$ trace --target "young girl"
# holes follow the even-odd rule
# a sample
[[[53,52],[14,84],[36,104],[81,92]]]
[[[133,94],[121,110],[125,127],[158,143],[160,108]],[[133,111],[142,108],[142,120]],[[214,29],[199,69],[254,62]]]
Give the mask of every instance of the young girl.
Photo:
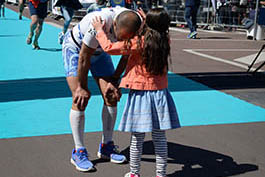
[[[170,129],[179,128],[180,126],[174,102],[169,92],[168,87],[167,75],[168,67],[168,58],[170,54],[169,33],[170,18],[167,12],[162,8],[156,8],[149,11],[146,16],[146,24],[140,37],[136,37],[127,42],[120,42],[112,43],[107,38],[103,30],[104,23],[102,24],[100,19],[95,19],[93,25],[97,32],[97,38],[103,50],[113,55],[129,55],[126,71],[120,83],[120,87],[130,89],[130,90],[127,102],[125,106],[119,128],[120,131],[131,132],[130,157],[130,172],[125,175],[125,177],[140,177],[140,162],[145,134],[147,132],[152,132],[152,137],[155,149],[156,159],[156,177],[166,177],[167,156],[168,154],[165,130]]]

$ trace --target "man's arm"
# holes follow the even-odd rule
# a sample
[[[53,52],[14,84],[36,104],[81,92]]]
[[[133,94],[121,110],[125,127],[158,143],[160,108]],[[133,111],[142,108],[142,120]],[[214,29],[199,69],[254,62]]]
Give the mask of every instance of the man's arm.
[[[78,76],[79,82],[81,87],[85,89],[86,87],[87,89],[87,79],[88,71],[90,67],[90,59],[93,54],[95,51],[95,49],[89,47],[83,43],[82,44],[81,49],[79,54],[78,69]]]
[[[128,60],[129,56],[122,56],[116,69],[115,72],[112,76],[112,81],[107,84],[106,88],[104,93],[103,93],[105,97],[111,100],[114,99],[118,101],[119,101],[121,96],[121,92],[118,87],[119,87],[119,80],[127,65]]]
[[[115,79],[119,79],[124,71],[127,65],[128,60],[129,56],[125,55],[127,56],[122,56],[122,57],[119,62],[114,74],[113,73],[113,78]]]

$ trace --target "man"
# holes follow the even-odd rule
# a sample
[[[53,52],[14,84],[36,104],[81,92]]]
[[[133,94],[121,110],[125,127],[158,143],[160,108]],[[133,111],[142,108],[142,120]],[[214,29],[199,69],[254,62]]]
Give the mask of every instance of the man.
[[[73,14],[74,16],[74,11],[77,10],[81,9],[82,7],[81,2],[80,4],[79,0],[66,0],[68,1],[62,0],[56,0],[54,3],[55,8],[56,6],[60,7],[61,14],[63,15],[64,21],[64,25],[62,30],[59,34],[58,36],[58,40],[59,44],[62,44],[64,36],[67,31],[70,24],[72,20]]]
[[[19,20],[22,20],[22,16],[24,9],[24,5],[26,2],[26,0],[19,0],[19,6],[18,4],[19,10]]]
[[[200,4],[200,0],[186,0],[185,3],[185,19],[190,30],[190,32],[187,38],[196,38],[197,32],[197,14]]]
[[[99,10],[103,8],[107,7],[107,0],[96,0],[96,2],[91,4],[87,9],[87,13],[88,13]]]
[[[116,153],[114,143],[112,139],[113,130],[116,119],[117,111],[117,102],[119,97],[116,91],[116,99],[108,99],[104,93],[106,93],[106,86],[110,83],[111,79],[115,72],[111,58],[108,54],[104,53],[95,37],[96,33],[92,25],[92,20],[96,17],[100,17],[105,23],[104,30],[111,40],[128,40],[134,36],[141,25],[141,18],[136,12],[120,7],[114,8],[105,8],[88,14],[74,27],[72,31],[66,33],[63,43],[63,56],[67,82],[72,93],[73,100],[70,115],[70,121],[75,147],[72,152],[72,156],[71,161],[79,171],[88,171],[93,169],[93,164],[88,160],[87,153],[83,140],[84,128],[84,112],[90,97],[90,93],[87,86],[88,71],[90,70],[100,89],[104,100],[104,104],[102,112],[102,117],[103,129],[102,142],[99,146],[98,155],[99,158],[109,159],[111,162],[118,163],[122,163],[126,160],[125,156]],[[116,77],[118,78],[120,73],[119,73]]]
[[[0,0],[0,18],[1,16],[1,10],[2,12],[2,16],[5,17],[5,0]]]
[[[33,49],[39,50],[40,48],[38,42],[38,40],[42,31],[43,23],[47,15],[47,6],[48,0],[29,0],[28,6],[29,8],[31,19],[30,27],[30,31],[29,33],[26,41],[29,46],[32,42],[32,39],[35,32],[35,35],[32,46],[33,46]]]

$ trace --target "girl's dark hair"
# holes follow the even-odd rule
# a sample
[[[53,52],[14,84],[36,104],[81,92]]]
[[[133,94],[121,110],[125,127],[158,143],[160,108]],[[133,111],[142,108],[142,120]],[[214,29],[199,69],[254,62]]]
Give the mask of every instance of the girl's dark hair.
[[[167,12],[162,8],[157,8],[149,10],[146,16],[146,25],[144,31],[144,36],[143,59],[143,63],[145,66],[148,72],[155,75],[161,75],[165,73],[165,69],[169,70],[168,69],[168,58],[170,54],[169,34],[170,18]]]

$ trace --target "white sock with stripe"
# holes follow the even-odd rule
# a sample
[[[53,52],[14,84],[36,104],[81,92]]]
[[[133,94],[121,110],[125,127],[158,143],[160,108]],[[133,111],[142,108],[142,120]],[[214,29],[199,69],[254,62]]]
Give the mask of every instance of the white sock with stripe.
[[[84,122],[85,118],[84,111],[78,111],[71,109],[70,114],[70,123],[75,146],[76,149],[83,148],[84,148],[84,142],[83,138],[84,134]]]
[[[117,107],[113,107],[104,105],[103,107],[102,114],[103,133],[102,136],[102,143],[106,144],[107,142],[112,141],[113,137],[113,131],[117,115]]]

